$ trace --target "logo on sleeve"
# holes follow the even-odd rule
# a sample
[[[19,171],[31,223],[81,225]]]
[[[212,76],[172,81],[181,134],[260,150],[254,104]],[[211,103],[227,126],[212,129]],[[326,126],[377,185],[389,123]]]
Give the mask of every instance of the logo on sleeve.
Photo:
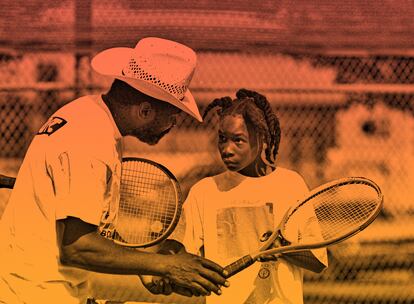
[[[58,117],[53,117],[45,123],[40,129],[38,133],[37,132],[38,135],[45,134],[49,135],[49,136],[58,130],[62,127],[68,122],[62,118]]]

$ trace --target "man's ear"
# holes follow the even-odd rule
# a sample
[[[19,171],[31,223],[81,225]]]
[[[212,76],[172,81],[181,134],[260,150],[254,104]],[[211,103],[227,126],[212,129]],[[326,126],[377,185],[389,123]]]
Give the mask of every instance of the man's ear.
[[[137,107],[137,114],[140,119],[144,121],[151,121],[155,116],[155,110],[149,102],[141,102]]]

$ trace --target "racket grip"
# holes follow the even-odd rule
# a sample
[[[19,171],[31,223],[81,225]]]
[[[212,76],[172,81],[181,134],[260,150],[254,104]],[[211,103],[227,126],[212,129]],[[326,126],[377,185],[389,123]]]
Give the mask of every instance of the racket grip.
[[[248,267],[254,263],[256,261],[249,255],[247,255],[229,265],[224,268],[224,270],[226,270],[228,274],[226,277],[227,278],[228,278],[234,275]]]
[[[1,174],[0,175],[0,188],[5,188],[12,189],[14,186],[15,182],[15,178],[6,176]]]

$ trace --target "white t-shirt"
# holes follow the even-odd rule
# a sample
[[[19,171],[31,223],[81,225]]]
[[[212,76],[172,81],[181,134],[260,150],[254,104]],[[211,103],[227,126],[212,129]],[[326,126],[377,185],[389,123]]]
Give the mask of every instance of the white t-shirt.
[[[214,177],[205,178],[193,186],[184,205],[185,221],[186,228],[183,242],[189,252],[199,253],[199,248],[204,245],[205,257],[226,266],[243,256],[258,249],[260,245],[259,240],[263,233],[276,227],[289,207],[306,194],[308,189],[302,177],[297,172],[278,167],[275,171],[266,176],[258,178],[251,178],[229,171]],[[303,270],[281,258],[275,262],[256,263],[229,279],[231,287],[222,289],[223,293],[220,297],[213,295],[206,298],[207,303],[230,303],[234,304],[243,303],[255,304],[272,303],[287,303],[298,304],[303,303]],[[313,252],[327,266],[326,249]],[[309,230],[305,235],[310,236]]]
[[[121,136],[107,107],[99,96],[84,96],[60,108],[39,131],[32,141],[18,174],[16,183],[7,206],[0,222],[0,258],[2,262],[0,272],[0,303],[77,303],[84,300],[87,283],[87,272],[78,268],[66,267],[60,264],[58,243],[61,236],[57,235],[56,221],[70,216],[98,226],[104,226],[113,219],[116,203],[119,199],[119,188],[121,165]]]

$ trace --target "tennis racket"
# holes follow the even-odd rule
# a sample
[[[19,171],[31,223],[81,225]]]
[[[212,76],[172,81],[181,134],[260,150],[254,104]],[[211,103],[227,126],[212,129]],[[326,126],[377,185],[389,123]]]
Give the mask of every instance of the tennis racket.
[[[15,182],[15,178],[13,177],[11,177],[0,174],[0,188],[12,189],[14,186]]]
[[[113,226],[108,229],[101,230],[100,234],[111,239],[115,242],[124,246],[133,247],[148,247],[159,243],[167,238],[174,230],[179,220],[181,213],[183,200],[179,184],[175,176],[164,166],[156,162],[142,158],[136,158],[130,157],[122,160],[120,188],[120,199],[117,212]],[[16,178],[0,175],[0,188],[13,188]]]
[[[381,210],[383,198],[380,188],[371,180],[361,177],[350,177],[332,181],[322,185],[313,190],[303,199],[287,211],[278,227],[259,248],[258,251],[247,255],[227,266],[228,277],[232,276],[253,264],[258,259],[285,253],[296,252],[325,247],[341,242],[365,229],[368,225],[372,223]],[[319,231],[318,236],[307,239],[298,235],[298,226],[302,222],[311,225],[317,225]],[[274,249],[274,243],[277,239],[281,246]]]

